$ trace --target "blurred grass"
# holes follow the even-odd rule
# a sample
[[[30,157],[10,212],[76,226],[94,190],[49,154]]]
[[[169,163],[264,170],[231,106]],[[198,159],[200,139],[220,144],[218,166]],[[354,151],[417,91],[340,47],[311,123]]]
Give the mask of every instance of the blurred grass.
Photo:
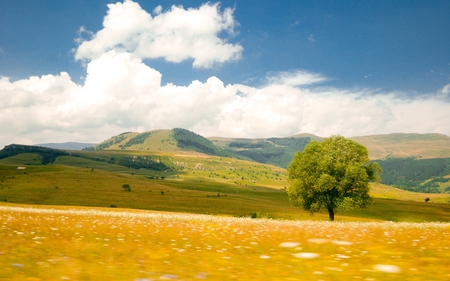
[[[448,267],[450,240],[445,238],[450,236],[450,224],[428,223],[424,224],[404,223],[376,223],[297,221],[258,220],[164,213],[118,209],[71,207],[43,207],[0,204],[0,280],[195,280],[199,279],[218,280],[357,280],[431,280],[442,281],[450,279],[450,271]]]

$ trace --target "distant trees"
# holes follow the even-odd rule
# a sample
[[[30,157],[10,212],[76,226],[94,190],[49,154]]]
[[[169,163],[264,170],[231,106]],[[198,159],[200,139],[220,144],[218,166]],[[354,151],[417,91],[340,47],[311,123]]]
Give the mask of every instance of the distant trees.
[[[211,155],[222,156],[228,157],[232,155],[230,153],[222,149],[217,147],[209,140],[197,134],[185,129],[179,128],[175,128],[172,130],[174,139],[177,141],[178,147],[195,151]]]
[[[0,159],[2,159],[10,157],[24,153],[34,153],[38,154],[42,157],[41,161],[43,165],[54,163],[56,159],[60,156],[67,156],[71,155],[67,152],[62,150],[43,147],[36,146],[22,145],[12,144],[4,147],[0,152]],[[71,156],[76,156],[75,154]]]
[[[123,184],[122,187],[125,191],[131,191],[131,188],[129,184]]]
[[[387,185],[391,185],[399,188],[411,191],[429,193],[437,193],[441,192],[440,185],[450,181],[450,179],[445,177],[450,173],[450,158],[419,159],[411,158],[388,158],[386,159],[377,161],[381,167],[385,172],[382,177],[380,182]]]
[[[324,208],[328,211],[329,219],[333,222],[336,209],[350,209],[356,207],[364,207],[371,202],[371,198],[369,194],[369,182],[378,180],[382,171],[380,167],[377,163],[370,163],[368,156],[368,151],[366,147],[352,140],[339,136],[334,136],[325,140],[324,142],[312,141],[306,146],[303,152],[297,152],[288,168],[288,173],[290,184],[288,191],[289,199],[294,206],[302,207],[306,210],[309,210],[312,214],[319,211]]]

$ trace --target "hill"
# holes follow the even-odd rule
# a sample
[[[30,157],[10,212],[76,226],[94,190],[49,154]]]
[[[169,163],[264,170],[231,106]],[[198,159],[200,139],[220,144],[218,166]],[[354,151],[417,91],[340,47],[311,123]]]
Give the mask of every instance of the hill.
[[[21,145],[16,144],[12,144],[4,147],[0,152],[0,159],[3,159],[23,154],[27,155],[29,154],[33,155],[33,160],[29,159],[29,163],[24,163],[22,164],[37,163],[45,165],[51,163],[55,161],[57,157],[65,155],[69,155],[69,153],[64,151],[55,149],[35,146]]]
[[[208,138],[215,145],[236,155],[261,163],[274,165],[285,168],[290,164],[295,153],[303,150],[308,143],[312,140],[317,140],[321,142],[322,138],[313,135],[305,134],[301,134],[290,137],[278,138],[244,139],[246,138],[230,138],[212,137]]]
[[[234,158],[286,168],[297,151],[302,151],[311,140],[321,141],[322,138],[308,134],[303,134],[282,138],[269,138],[253,139],[212,137],[208,139],[188,130],[176,128],[172,130],[158,130],[141,133],[133,132],[127,132],[113,137],[93,147],[89,148],[85,151],[137,151],[177,153],[196,152],[208,155]],[[352,138],[368,148],[370,157],[378,162],[384,171],[381,177],[381,183],[416,192],[437,193],[450,193],[450,158],[446,158],[450,149],[450,138],[444,135],[434,134],[391,134]],[[149,169],[157,171],[166,171],[171,169],[169,164],[151,157],[136,155],[117,154],[113,157],[102,158],[102,161],[136,169]],[[39,163],[46,164],[51,163],[60,155],[51,156],[58,150],[40,148],[27,152],[37,154],[30,163]],[[0,155],[12,156],[12,149],[17,154],[22,153],[26,146],[18,146],[14,149],[14,145],[3,150]],[[86,153],[82,154],[72,150],[72,156],[86,157]]]
[[[397,158],[450,158],[450,137],[442,134],[405,134],[397,133],[395,134],[391,134],[353,137],[354,140],[361,144],[365,145],[369,151],[369,157],[374,160],[376,159]]]
[[[94,143],[88,143],[70,142],[67,142],[63,143],[48,143],[36,144],[32,146],[38,146],[42,147],[58,149],[67,150],[82,150],[88,147],[91,147],[97,145]]]
[[[95,146],[85,149],[88,150],[130,150],[163,151],[194,151],[210,155],[223,156],[231,156],[233,155],[222,149],[217,147],[209,140],[197,134],[187,130],[179,128],[177,128],[170,130],[158,130],[141,133],[133,132],[127,132],[110,138]]]
[[[11,203],[113,207],[179,212],[202,213],[242,216],[280,218],[312,219],[327,220],[326,214],[318,214],[311,218],[308,212],[290,206],[285,189],[288,185],[286,170],[280,167],[227,157],[206,155],[202,153],[187,151],[165,152],[121,150],[81,151],[62,152],[51,161],[42,162],[41,148],[34,149],[23,149],[18,145],[17,150],[22,149],[22,153],[11,154],[0,160],[0,201]],[[450,196],[446,194],[427,195],[403,191],[388,186],[384,190],[373,193],[379,197],[369,209],[338,214],[339,220],[390,220],[413,221],[450,221],[450,205],[441,203],[450,201]],[[424,203],[425,196],[431,197],[431,203]],[[131,192],[121,187],[126,184],[130,186]],[[409,201],[392,200],[401,199]]]
[[[404,158],[388,158],[384,160],[375,160],[383,170],[383,173],[381,177],[381,182],[387,185],[390,185],[407,190],[430,193],[449,192],[450,194],[450,158],[430,158],[426,159]]]
[[[310,134],[300,134],[289,137],[279,137],[252,139],[242,138],[210,137],[206,138],[188,130],[176,128],[171,130],[158,130],[141,133],[133,132],[127,132],[110,138],[97,145],[89,148],[95,150],[103,150],[107,149],[122,150],[174,151],[186,151],[190,150],[212,155],[233,156],[261,163],[270,164],[286,168],[297,151],[302,151],[311,140],[322,141],[323,138]],[[450,137],[439,134],[399,134],[392,134],[354,137],[350,138],[366,146],[369,151],[369,157],[373,160],[392,158],[418,158],[422,159],[437,158],[450,158]]]

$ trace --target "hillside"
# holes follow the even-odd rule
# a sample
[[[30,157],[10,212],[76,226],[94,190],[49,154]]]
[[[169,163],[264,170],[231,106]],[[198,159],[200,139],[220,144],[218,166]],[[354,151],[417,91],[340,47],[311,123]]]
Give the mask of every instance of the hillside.
[[[144,132],[145,133],[129,132],[123,133],[106,140],[95,146],[85,149],[88,150],[133,150],[140,151],[144,150],[149,151],[194,151],[210,155],[225,156],[231,156],[233,155],[220,148],[215,146],[211,141],[193,132],[180,128],[176,128],[171,130],[159,130]]]
[[[29,159],[28,162],[23,164],[36,163],[46,165],[55,161],[57,157],[65,155],[69,155],[69,153],[61,150],[49,148],[34,146],[12,144],[4,147],[0,152],[0,159],[3,159],[25,154],[25,155],[29,155],[29,154],[33,155],[33,160]]]
[[[180,153],[195,152],[213,156],[227,157],[244,160],[286,168],[297,151],[302,151],[311,140],[321,141],[322,138],[308,134],[301,134],[290,137],[253,139],[212,137],[208,139],[193,132],[183,129],[177,128],[170,130],[158,130],[141,133],[133,132],[127,132],[113,137],[84,151],[127,151]],[[384,171],[381,177],[381,183],[416,192],[437,193],[450,193],[450,137],[437,134],[391,134],[352,138],[368,148],[370,157],[378,162]],[[171,169],[170,164],[151,157],[135,156],[126,156],[118,153],[116,157],[102,158],[102,161],[136,169],[149,169],[157,171],[166,171]],[[28,163],[38,163],[45,164],[52,163],[63,151],[42,148],[34,148],[33,152],[29,146],[18,146],[13,145],[5,148],[0,154],[0,159],[11,156],[12,150],[17,150],[13,153],[19,154],[28,149],[28,153],[38,154]],[[72,156],[86,157],[87,153],[81,154],[72,150]]]
[[[157,152],[122,150],[104,150],[100,151],[84,151],[57,156],[53,163],[41,164],[39,151],[28,151],[0,159],[0,201],[11,203],[116,207],[162,211],[219,214],[225,215],[279,218],[313,219],[326,220],[326,214],[318,214],[311,217],[308,212],[290,206],[285,189],[288,185],[286,170],[279,167],[231,158],[184,151],[172,152]],[[359,210],[352,212],[338,213],[338,220],[359,220],[450,221],[450,205],[441,203],[450,201],[450,196],[446,194],[423,195],[387,187],[373,194],[379,197],[367,210]],[[431,203],[424,203],[425,196],[431,197]],[[129,185],[131,192],[121,187],[125,184]],[[404,201],[387,200],[380,198],[408,200]]]
[[[36,144],[32,146],[38,146],[43,147],[56,149],[71,150],[82,150],[88,147],[91,147],[97,145],[94,143],[88,143],[70,142],[67,142],[63,143],[48,143]]]
[[[97,150],[103,150],[107,149],[118,150],[176,151],[195,151],[212,155],[235,156],[261,163],[276,165],[285,168],[290,162],[297,151],[302,151],[311,140],[320,141],[324,138],[309,134],[300,134],[289,137],[278,137],[254,139],[242,138],[210,137],[206,138],[188,130],[178,128],[170,130],[158,130],[141,133],[133,132],[127,132],[110,138],[90,149]],[[369,157],[373,160],[391,158],[419,158],[423,159],[434,158],[450,158],[450,137],[439,134],[399,134],[392,134],[354,137],[350,138],[366,146],[369,151]]]
[[[304,147],[312,140],[322,140],[322,138],[313,135],[305,134],[301,134],[290,137],[280,138],[266,138],[256,139],[234,138],[230,138],[212,137],[208,138],[215,145],[229,152],[260,163],[270,164],[285,168],[290,164],[295,153],[299,151],[303,151]]]
[[[369,157],[374,160],[376,159],[397,158],[407,158],[411,157],[418,158],[450,158],[450,137],[442,134],[402,134],[399,133],[393,134],[354,137],[352,139],[366,146],[369,151]]]

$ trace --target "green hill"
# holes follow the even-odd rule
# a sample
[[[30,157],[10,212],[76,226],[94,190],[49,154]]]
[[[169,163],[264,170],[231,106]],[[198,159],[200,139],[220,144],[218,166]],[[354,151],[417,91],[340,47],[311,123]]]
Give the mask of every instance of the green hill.
[[[238,216],[267,217],[289,219],[327,219],[326,214],[318,214],[313,217],[303,210],[291,207],[285,189],[288,185],[286,170],[280,167],[227,157],[209,155],[191,151],[181,151],[169,152],[165,151],[129,150],[71,151],[63,153],[44,166],[38,151],[26,150],[0,159],[0,202],[9,203],[114,207],[178,212],[205,213]],[[430,194],[431,202],[425,203],[423,194],[403,191],[389,187],[373,194],[381,199],[375,199],[375,204],[366,210],[360,210],[338,214],[337,220],[391,220],[414,221],[450,221],[450,196],[443,194]],[[121,187],[129,184],[131,192]],[[386,196],[388,194],[400,194],[396,197]],[[408,201],[386,199],[403,199]]]
[[[94,161],[96,165],[88,164],[94,168],[105,167],[115,172],[124,168],[133,169],[136,174],[143,170],[152,171],[149,177],[192,176],[190,172],[218,181],[230,182],[237,185],[242,184],[270,187],[283,188],[287,185],[284,168],[290,163],[295,153],[302,150],[312,140],[322,141],[322,138],[312,135],[304,134],[283,138],[248,139],[234,138],[206,138],[187,130],[178,128],[171,130],[159,130],[141,133],[127,132],[113,137],[85,151],[67,151],[33,146],[11,145],[0,151],[0,159],[8,158],[9,164],[26,165],[50,164],[69,155],[81,162],[88,160]],[[410,191],[432,193],[450,193],[450,158],[445,158],[450,148],[450,137],[437,134],[390,134],[352,138],[368,147],[370,156],[378,162],[384,171],[381,177],[381,183]],[[224,162],[221,160],[211,163],[205,160],[213,156],[229,158],[228,162],[233,163],[238,159],[251,161],[252,165],[278,166],[278,173],[262,176],[263,170],[259,171],[259,175],[247,167],[238,173],[234,170],[217,172],[216,164]],[[194,158],[201,161],[191,162]],[[280,182],[272,182],[275,178]]]
[[[438,134],[389,134],[371,136],[357,137],[351,138],[368,148],[370,158],[376,160],[380,165],[384,172],[381,177],[382,183],[411,191],[433,193],[450,193],[450,137]],[[209,138],[214,144],[234,153],[260,163],[268,163],[282,167],[286,167],[290,162],[297,151],[302,151],[310,140],[322,141],[322,138],[312,135],[303,134],[285,138],[251,139]]]
[[[209,140],[197,134],[185,129],[177,128],[170,130],[158,130],[141,133],[131,132],[127,132],[110,138],[95,146],[85,149],[88,150],[130,150],[163,151],[194,151],[210,155],[225,156],[231,156],[233,155],[216,146]]]
[[[312,135],[301,134],[292,137],[278,138],[251,139],[237,138],[227,138],[213,137],[209,138],[216,146],[220,147],[229,152],[254,161],[259,163],[270,164],[285,168],[290,164],[295,153],[299,151],[303,151],[304,147],[312,140],[322,140],[322,138]]]
[[[82,149],[89,147],[97,145],[94,143],[90,143],[70,142],[66,142],[64,143],[48,143],[36,144],[33,146],[37,146],[51,148],[55,149],[72,150],[84,150]]]
[[[35,156],[31,162],[36,162],[36,161],[40,164],[46,164],[53,163],[57,157],[64,155],[68,155],[69,153],[61,150],[43,147],[13,144],[6,146],[0,151],[0,159],[8,158],[11,157],[22,154],[31,154]]]

